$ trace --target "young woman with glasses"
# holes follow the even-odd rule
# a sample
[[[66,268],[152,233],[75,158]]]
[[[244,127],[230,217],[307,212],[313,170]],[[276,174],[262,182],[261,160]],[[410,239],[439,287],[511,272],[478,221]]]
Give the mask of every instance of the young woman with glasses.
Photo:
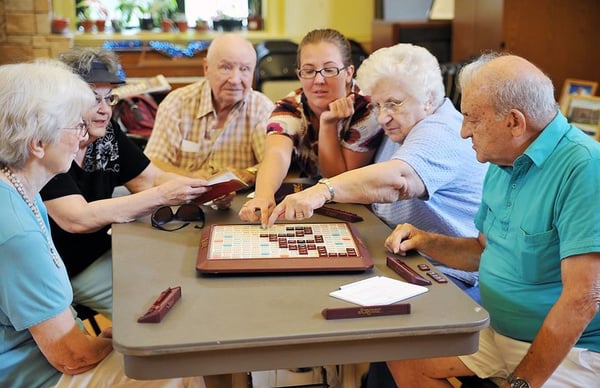
[[[243,221],[261,221],[264,226],[275,204],[274,195],[287,173],[294,154],[302,176],[315,178],[330,177],[369,164],[382,138],[383,133],[368,105],[368,100],[361,95],[353,79],[354,72],[349,41],[340,33],[332,29],[319,29],[308,32],[299,45],[297,59],[297,74],[301,83],[300,88],[278,102],[267,125],[267,139],[265,145],[265,156],[257,172],[255,197],[244,205],[239,214]],[[255,210],[260,210],[260,215],[256,214]],[[321,180],[325,185],[327,180]]]

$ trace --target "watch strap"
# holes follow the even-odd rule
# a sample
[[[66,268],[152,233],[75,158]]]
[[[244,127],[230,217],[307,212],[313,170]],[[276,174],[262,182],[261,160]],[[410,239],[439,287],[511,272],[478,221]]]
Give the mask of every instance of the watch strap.
[[[320,184],[324,184],[328,189],[330,196],[330,198],[325,202],[328,203],[333,202],[335,194],[334,188],[329,179],[327,178],[322,178],[317,182]]]
[[[526,379],[516,376],[512,373],[508,375],[507,380],[511,388],[530,388],[530,384],[529,383]]]

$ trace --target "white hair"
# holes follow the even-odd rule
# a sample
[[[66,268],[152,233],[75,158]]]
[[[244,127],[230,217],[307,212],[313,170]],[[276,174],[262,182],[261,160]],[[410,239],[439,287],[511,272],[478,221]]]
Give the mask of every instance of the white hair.
[[[0,132],[0,164],[21,169],[29,158],[28,144],[32,141],[40,141],[52,144],[59,139],[59,130],[78,121],[93,105],[95,101],[94,95],[88,84],[64,64],[57,60],[46,59],[33,62],[4,65],[0,66]]]

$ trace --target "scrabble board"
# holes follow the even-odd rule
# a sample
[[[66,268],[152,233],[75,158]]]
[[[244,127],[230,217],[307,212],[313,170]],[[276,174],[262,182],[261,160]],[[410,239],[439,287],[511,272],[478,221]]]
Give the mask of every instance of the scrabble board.
[[[345,222],[323,223],[279,223],[267,229],[263,229],[257,224],[216,224],[202,232],[196,267],[198,272],[205,273],[292,272],[353,272],[364,271],[373,267],[373,263],[366,247],[360,239],[357,230],[351,225]]]

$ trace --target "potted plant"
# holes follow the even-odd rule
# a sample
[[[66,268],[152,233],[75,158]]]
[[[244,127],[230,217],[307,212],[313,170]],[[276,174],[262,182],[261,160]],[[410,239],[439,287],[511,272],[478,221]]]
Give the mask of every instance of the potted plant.
[[[262,0],[248,0],[248,11],[247,26],[248,30],[263,30],[262,5]]]
[[[123,20],[117,17],[116,17],[112,19],[111,18],[111,23],[113,31],[116,32],[120,32],[122,31],[124,27],[124,23]]]
[[[51,23],[51,32],[55,34],[64,34],[68,32],[69,31],[70,21],[68,18],[65,18],[56,16],[52,18]]]
[[[165,17],[160,21],[161,29],[164,32],[168,32],[172,31],[174,24],[173,20],[170,19]]]
[[[188,22],[186,17],[184,13],[177,13],[175,17],[175,23],[177,27],[180,32],[186,32],[188,28]]]
[[[153,27],[153,21],[151,17],[152,4],[151,0],[118,0],[115,9],[120,16],[123,26],[130,26],[134,17],[138,18],[140,27],[142,29],[151,30]]]
[[[213,20],[213,29],[220,31],[228,31],[241,30],[243,24],[241,19],[232,17],[228,15],[221,11],[217,11],[217,16]]]
[[[92,6],[96,28],[99,33],[105,31],[106,21],[108,18],[108,10],[104,5],[101,0],[88,0]]]
[[[162,19],[168,19],[178,10],[177,0],[119,0],[115,9],[119,12],[125,25],[129,25],[134,17],[138,17],[141,30],[151,30],[156,26],[161,26]],[[167,29],[172,20],[170,22],[167,20],[163,27]]]
[[[195,23],[195,30],[198,32],[203,32],[209,30],[209,26],[208,21],[204,20],[205,19],[198,18]]]
[[[173,23],[173,19],[172,18],[176,13],[178,9],[177,0],[151,0],[148,4],[149,8],[148,11],[151,17],[154,21],[154,25],[160,25],[162,20],[166,19]],[[177,21],[175,19],[175,24]]]
[[[114,20],[120,20],[124,26],[129,25],[134,15],[138,12],[139,7],[135,0],[119,0],[115,9],[120,16],[120,18]],[[114,28],[114,22],[113,25]]]
[[[152,30],[154,26],[154,19],[152,16],[152,2],[149,1],[145,3],[140,2],[136,1],[138,12],[139,10],[139,16],[138,16],[140,28],[142,30]]]
[[[101,0],[81,0],[75,5],[78,12],[78,18],[85,32],[91,32],[94,25],[97,27],[97,31],[102,32],[105,28],[105,23],[108,16],[108,11]]]
[[[79,24],[83,29],[84,32],[88,33],[93,31],[94,24],[95,24],[91,17],[91,8],[87,4],[87,0],[83,0],[78,2],[76,6],[77,12],[77,17]]]

